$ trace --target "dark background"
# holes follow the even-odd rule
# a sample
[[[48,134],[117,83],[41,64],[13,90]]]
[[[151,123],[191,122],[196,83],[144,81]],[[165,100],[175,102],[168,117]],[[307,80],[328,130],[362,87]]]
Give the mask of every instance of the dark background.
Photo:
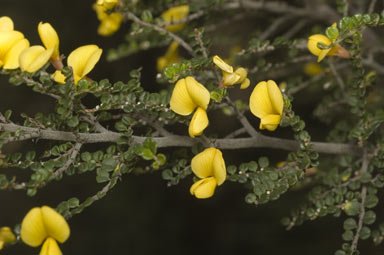
[[[189,194],[189,188],[192,183],[192,178],[188,178],[175,187],[167,188],[159,173],[139,176],[131,175],[125,176],[107,196],[70,220],[71,236],[65,243],[60,245],[64,254],[128,254],[135,255],[158,254],[283,254],[332,254],[341,247],[342,220],[329,217],[310,222],[286,232],[280,223],[280,219],[285,216],[302,201],[307,190],[294,191],[284,196],[278,201],[257,207],[244,203],[245,190],[241,185],[228,182],[217,189],[213,198],[206,200],[197,200]],[[104,38],[97,35],[98,20],[91,6],[94,1],[64,0],[0,0],[0,16],[10,16],[15,24],[15,29],[23,32],[33,45],[41,44],[37,31],[37,26],[40,21],[51,23],[60,36],[60,53],[67,55],[78,46],[88,44],[96,44],[105,50],[116,46],[121,42],[129,28],[123,26],[117,34],[111,37]],[[28,210],[35,206],[49,205],[54,207],[60,202],[75,196],[82,200],[96,193],[103,186],[95,182],[95,172],[76,176],[70,176],[59,182],[54,182],[38,192],[35,197],[27,197],[24,191],[0,192],[0,226],[14,226],[20,222]],[[165,49],[149,50],[112,63],[105,61],[106,51],[90,75],[93,79],[98,80],[108,77],[111,81],[126,80],[130,69],[144,66],[143,82],[148,90],[154,90],[149,86],[154,86],[156,57],[161,55]],[[8,84],[6,76],[0,78],[0,110],[13,109],[15,118],[21,113],[49,112],[53,110],[53,100],[33,93],[24,85],[15,87]],[[21,243],[1,251],[4,255],[37,254],[41,248],[32,248]],[[383,254],[383,247],[373,247],[371,241],[361,241],[362,254]],[[0,172],[9,175],[28,175],[27,170],[1,169]],[[234,154],[230,151],[224,151],[224,157],[234,161],[241,153]],[[22,149],[19,144],[6,147],[10,152]],[[268,153],[261,150],[255,150],[251,152],[258,157]]]

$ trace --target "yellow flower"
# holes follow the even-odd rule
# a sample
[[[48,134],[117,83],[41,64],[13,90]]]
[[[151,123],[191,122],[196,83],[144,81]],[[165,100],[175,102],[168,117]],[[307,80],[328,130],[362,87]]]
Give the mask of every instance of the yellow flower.
[[[170,66],[170,65],[179,61],[180,61],[180,57],[178,53],[178,48],[179,44],[177,41],[173,41],[168,48],[164,56],[159,57],[157,60],[157,71],[160,72],[166,67]]]
[[[39,246],[45,241],[40,252],[40,255],[61,255],[62,253],[56,242],[57,241],[61,243],[65,242],[68,238],[70,234],[70,230],[68,225],[66,221],[63,216],[58,213],[51,207],[45,206],[40,207],[36,207],[32,209],[27,213],[22,222],[21,226],[20,235],[23,242],[30,246],[35,247]]]
[[[58,60],[60,56],[59,49],[59,38],[56,31],[55,30],[51,25],[50,23],[46,23],[40,22],[38,26],[38,31],[40,38],[44,45],[46,49],[54,48],[53,54],[52,54],[51,58],[54,60]]]
[[[273,80],[263,81],[258,83],[254,89],[250,97],[250,109],[253,114],[257,117],[261,119],[259,129],[266,129],[270,131],[274,131],[280,123],[282,115],[284,103],[281,91]]]
[[[25,48],[29,47],[29,41],[23,37],[25,36],[21,32],[13,30],[14,26],[13,25],[13,21],[8,17],[5,16],[0,18],[0,67],[3,67],[5,69],[15,69],[19,68],[19,55]]]
[[[27,72],[31,72],[29,73],[35,72],[41,68],[48,62],[52,55],[54,51],[54,48],[46,49],[43,46],[37,45],[24,49],[19,56],[19,62],[21,70]]]
[[[0,251],[4,246],[4,244],[9,243],[10,243],[16,240],[15,236],[12,232],[12,230],[8,227],[4,227],[0,228]]]
[[[222,71],[223,76],[222,85],[226,86],[227,87],[232,86],[236,84],[241,84],[240,89],[246,89],[250,85],[250,81],[247,77],[247,72],[244,68],[240,67],[233,71],[233,67],[229,65],[223,60],[218,56],[217,55],[213,57],[213,61]]]
[[[98,34],[104,36],[109,36],[116,32],[120,27],[123,17],[120,13],[112,12],[113,13],[108,13],[108,9],[104,5],[94,4],[93,7],[97,14],[97,17],[100,21],[101,22],[98,28]]]
[[[116,5],[118,4],[118,0],[97,0],[96,4],[104,7],[109,10],[110,9],[112,9]]]
[[[325,44],[323,45],[329,46],[337,40],[335,39],[331,39],[326,36],[322,34],[314,34],[309,37],[307,46],[309,50],[313,55],[318,56],[318,58],[317,62],[318,62],[322,61],[325,57],[326,56],[338,56],[344,58],[349,58],[350,55],[349,52],[339,45],[333,45],[333,46],[326,49],[321,49],[318,47],[318,43]],[[335,23],[331,25],[336,28],[336,23]]]
[[[214,193],[216,186],[223,184],[226,178],[226,170],[225,163],[220,150],[211,147],[206,149],[202,152],[198,154],[192,159],[191,163],[191,167],[194,174],[201,179],[193,184],[190,189],[190,193],[196,197],[202,199],[211,197]]]
[[[324,69],[317,63],[307,63],[304,67],[304,73],[310,76],[315,76],[320,74],[324,72]]]
[[[102,53],[102,49],[101,49],[96,45],[86,45],[78,48],[73,51],[69,54],[67,62],[68,66],[72,67],[74,78],[75,85],[80,79],[85,77],[94,67],[99,60]]]
[[[183,5],[179,6],[173,7],[162,13],[161,16],[166,22],[176,22],[180,20],[184,19],[188,16],[189,12],[189,6],[187,5]],[[181,24],[170,25],[166,26],[166,29],[171,32],[176,32],[184,28],[185,24],[186,23],[179,23]]]
[[[192,118],[189,128],[189,134],[192,138],[198,135],[201,135],[203,131],[208,125],[209,121],[206,112],[210,99],[210,93],[203,85],[197,82],[193,77],[189,76],[179,80],[176,84],[171,96],[170,103],[170,108],[178,114],[186,116],[189,115],[197,108]]]

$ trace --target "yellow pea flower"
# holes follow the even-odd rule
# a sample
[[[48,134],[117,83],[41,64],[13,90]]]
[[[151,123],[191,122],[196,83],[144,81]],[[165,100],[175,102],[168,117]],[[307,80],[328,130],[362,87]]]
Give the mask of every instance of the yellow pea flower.
[[[189,76],[179,80],[176,84],[171,96],[170,103],[170,108],[176,113],[185,116],[189,115],[197,108],[192,118],[189,128],[189,134],[192,138],[198,135],[201,135],[203,131],[209,124],[208,118],[206,112],[210,99],[210,93],[203,85],[197,82],[193,77]]]
[[[179,44],[178,42],[174,40],[170,45],[167,50],[164,56],[159,57],[157,60],[157,71],[160,72],[166,67],[167,67],[181,60],[178,52],[178,48]]]
[[[173,7],[162,13],[161,16],[166,22],[176,22],[180,20],[184,19],[188,16],[189,12],[189,6],[187,5],[183,5],[179,6]],[[185,24],[186,23],[179,23],[181,24],[170,25],[166,26],[166,29],[171,32],[175,32],[179,31],[184,28]]]
[[[3,67],[5,69],[15,69],[19,68],[19,56],[22,51],[29,46],[29,41],[23,37],[25,36],[21,32],[13,30],[14,28],[13,21],[8,17],[4,16],[0,18],[0,67]]]
[[[37,45],[24,49],[19,56],[19,62],[21,70],[25,72],[31,72],[29,73],[35,72],[41,68],[48,62],[52,55],[54,51],[54,48],[46,49],[43,46]]]
[[[223,86],[228,87],[232,86],[236,84],[241,84],[240,89],[244,89],[248,88],[250,84],[250,80],[247,77],[247,72],[244,68],[240,67],[233,71],[233,67],[228,64],[218,56],[217,55],[213,57],[213,61],[216,65],[218,67],[222,70],[223,77],[222,84]]]
[[[54,48],[53,53],[51,57],[54,60],[59,60],[60,56],[59,49],[59,38],[57,33],[50,23],[46,23],[40,22],[38,26],[38,32],[41,40],[46,49]]]
[[[80,79],[85,77],[94,67],[99,60],[102,53],[102,49],[101,49],[96,45],[86,45],[77,48],[69,54],[67,62],[68,66],[72,67],[74,78],[75,85]]]
[[[304,67],[304,73],[310,76],[315,76],[320,74],[324,72],[324,70],[321,66],[320,64],[316,63],[306,63]]]
[[[10,243],[16,240],[16,238],[12,231],[9,227],[3,227],[1,228],[0,229],[0,250],[3,249],[3,248],[6,243]]]
[[[326,49],[322,49],[318,48],[318,43],[325,44],[323,45],[329,46],[337,40],[335,39],[331,39],[326,36],[322,34],[314,34],[314,35],[309,36],[307,45],[308,49],[313,55],[318,56],[318,58],[317,62],[318,62],[322,61],[325,57],[326,56],[338,56],[344,58],[349,58],[349,52],[339,45],[335,45]],[[332,26],[336,27],[336,23],[335,22]]]
[[[3,16],[1,17],[0,18],[0,32],[6,32],[13,31],[14,29],[14,25],[12,19],[7,16]]]
[[[96,11],[97,17],[100,21],[100,24],[98,28],[98,34],[102,36],[109,36],[115,33],[120,27],[123,17],[120,13],[116,13],[116,12],[109,13],[107,8],[103,5],[99,5],[97,3],[93,5],[93,9]]]
[[[21,226],[20,235],[23,242],[30,246],[35,247],[39,246],[45,241],[40,252],[40,255],[61,255],[62,253],[56,241],[62,243],[66,241],[69,237],[70,233],[70,229],[66,221],[63,216],[58,213],[53,209],[47,206],[37,207],[32,209],[27,213],[22,222]]]
[[[281,91],[273,80],[263,81],[258,83],[254,89],[250,97],[250,104],[249,102],[251,112],[257,117],[261,119],[259,129],[266,129],[270,131],[274,131],[280,123],[282,115],[284,103]]]
[[[211,197],[214,193],[216,186],[219,186],[223,184],[226,178],[226,168],[225,163],[220,150],[211,147],[206,149],[202,152],[198,154],[192,159],[191,163],[191,167],[194,174],[201,179],[193,184],[190,189],[190,193],[196,197],[202,199]]]
[[[104,7],[109,10],[110,9],[112,9],[116,5],[118,4],[118,0],[97,0],[96,4]]]

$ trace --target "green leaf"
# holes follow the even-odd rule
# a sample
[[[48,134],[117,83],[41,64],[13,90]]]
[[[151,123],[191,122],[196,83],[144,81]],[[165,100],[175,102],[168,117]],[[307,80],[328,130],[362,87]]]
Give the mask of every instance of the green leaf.
[[[343,226],[345,230],[351,230],[356,228],[357,226],[356,220],[352,218],[349,218],[344,221],[344,225]]]
[[[259,166],[262,168],[268,167],[269,163],[269,161],[267,157],[260,157],[258,160]]]
[[[85,152],[81,154],[81,158],[82,160],[87,162],[92,160],[92,157],[90,153],[89,152]]]
[[[371,234],[371,232],[370,228],[369,228],[366,226],[362,227],[362,228],[360,232],[360,239],[365,240],[369,238]]]
[[[151,160],[155,157],[154,156],[151,150],[147,148],[142,148],[139,153],[140,156],[145,160]]]
[[[360,210],[360,203],[355,200],[348,202],[345,206],[344,210],[347,215],[350,216],[354,216],[358,214]]]
[[[102,161],[101,170],[101,171],[105,171],[109,172],[114,171],[118,163],[115,159],[111,158],[106,158]]]
[[[352,231],[351,230],[347,230],[343,233],[342,237],[344,241],[349,241],[353,240],[354,236]]]
[[[363,224],[369,225],[374,223],[376,219],[376,214],[375,212],[370,210],[371,211],[367,211],[364,216],[363,222],[365,223]]]
[[[337,27],[331,26],[327,28],[325,32],[328,38],[333,39],[337,39],[339,35],[339,31],[338,31]]]

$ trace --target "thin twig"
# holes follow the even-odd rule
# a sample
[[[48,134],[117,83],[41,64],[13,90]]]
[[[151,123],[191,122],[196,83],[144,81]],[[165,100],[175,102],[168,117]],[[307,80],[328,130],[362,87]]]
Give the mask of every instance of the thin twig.
[[[292,15],[286,15],[274,20],[274,22],[259,36],[259,40],[262,41],[266,40],[267,39],[277,30],[290,19],[292,18]]]
[[[331,58],[328,62],[331,72],[332,72],[336,79],[338,84],[339,84],[341,90],[344,90],[345,86],[345,84],[341,77],[337,71],[334,64],[332,59]]]
[[[120,138],[121,134],[116,132],[111,131],[103,133],[76,133],[64,131],[48,130],[41,130],[34,128],[26,127],[14,124],[6,124],[0,123],[0,130],[14,132],[18,130],[22,130],[28,133],[40,131],[40,135],[39,139],[59,141],[65,141],[80,142],[84,144],[89,143],[114,143]],[[216,139],[214,142],[216,147],[220,149],[233,149],[256,148],[271,148],[292,151],[296,151],[299,147],[299,142],[292,140],[266,136],[259,133],[251,126],[246,118],[244,118],[244,122],[249,124],[247,131],[252,134],[252,128],[256,133],[254,137],[246,138],[224,139]],[[354,144],[328,143],[322,142],[312,142],[312,148],[316,151],[321,153],[336,154],[356,154],[358,155],[362,153],[362,149]],[[171,136],[150,138],[156,143],[158,148],[175,147],[191,147],[197,142],[196,140],[186,136],[173,135]],[[136,136],[130,136],[130,144],[141,144],[149,137]]]
[[[134,14],[131,12],[127,12],[125,15],[127,18],[143,26],[150,27],[155,30],[161,33],[165,33],[166,34],[170,37],[178,42],[179,42],[180,45],[188,51],[190,55],[194,56],[195,55],[191,46],[187,43],[180,37],[173,33],[160,26],[146,22],[142,20]]]
[[[72,149],[72,152],[69,158],[63,166],[58,169],[51,175],[50,180],[52,180],[56,178],[62,174],[73,164],[76,159],[76,158],[79,153],[82,146],[82,143],[76,143]]]
[[[225,139],[234,138],[238,136],[247,132],[245,128],[243,127],[241,128],[236,130],[232,132],[226,136],[225,135]]]

